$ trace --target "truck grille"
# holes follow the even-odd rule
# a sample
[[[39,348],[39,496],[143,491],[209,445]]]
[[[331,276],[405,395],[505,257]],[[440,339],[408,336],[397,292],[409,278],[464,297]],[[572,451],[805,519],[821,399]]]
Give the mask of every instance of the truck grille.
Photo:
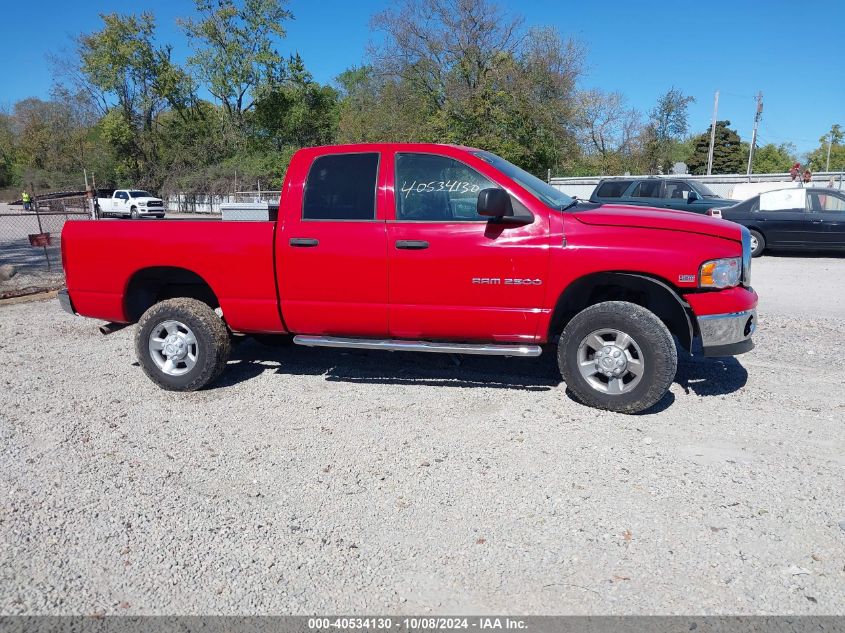
[[[163,202],[161,201],[149,201],[147,204],[148,207],[163,207]]]

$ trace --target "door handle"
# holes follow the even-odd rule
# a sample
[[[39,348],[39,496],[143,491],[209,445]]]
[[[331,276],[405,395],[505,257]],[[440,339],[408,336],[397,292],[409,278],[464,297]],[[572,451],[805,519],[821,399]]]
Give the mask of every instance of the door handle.
[[[295,247],[314,247],[319,244],[319,240],[312,238],[291,238],[289,241],[290,246]]]
[[[397,249],[410,250],[421,250],[429,248],[429,242],[422,240],[398,240],[394,243]]]

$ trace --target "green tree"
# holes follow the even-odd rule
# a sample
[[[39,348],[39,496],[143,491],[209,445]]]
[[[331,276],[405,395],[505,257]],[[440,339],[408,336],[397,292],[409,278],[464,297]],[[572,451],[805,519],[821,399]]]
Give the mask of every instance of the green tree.
[[[646,157],[650,171],[667,172],[677,154],[677,146],[688,132],[688,105],[696,100],[692,97],[684,95],[681,91],[672,87],[658,99],[657,103],[649,114],[649,121],[644,134],[644,142]]]
[[[839,171],[845,168],[845,145],[842,144],[845,137],[845,132],[839,124],[834,124],[831,128],[830,132],[819,139],[819,147],[807,154],[807,164],[812,171],[825,171],[827,164],[828,148],[830,148],[830,171]]]
[[[352,70],[339,79],[347,102],[341,107],[340,136],[371,140],[422,140],[464,144],[486,148],[534,172],[545,174],[546,168],[564,166],[578,151],[572,130],[574,87],[581,70],[583,50],[574,40],[563,40],[552,28],[523,29],[521,17],[508,14],[487,0],[404,0],[373,17],[372,24],[380,43],[371,51],[372,63],[369,68]],[[355,116],[371,108],[359,121]]]
[[[179,22],[193,44],[196,53],[189,60],[196,70],[200,80],[212,95],[221,102],[227,114],[241,125],[244,113],[254,106],[254,92],[262,83],[273,83],[281,79],[277,73],[283,62],[273,43],[286,35],[282,24],[293,17],[285,7],[287,0],[195,0],[195,6],[200,19],[183,19]]]
[[[756,148],[754,153],[752,169],[752,173],[782,173],[787,172],[797,160],[795,146],[789,143],[779,144],[770,143]],[[743,143],[742,167],[747,168],[749,147],[747,143]]]
[[[255,111],[252,121],[256,141],[277,150],[289,145],[301,146],[329,144],[335,138],[337,126],[338,92],[330,86],[322,86],[314,81],[297,53],[289,58],[284,81],[259,87],[256,94]]]
[[[730,174],[741,173],[744,168],[743,152],[740,138],[736,131],[729,127],[730,120],[716,121],[712,173],[717,174]],[[692,138],[692,153],[687,162],[690,172],[694,174],[706,174],[710,142],[710,131],[706,131]]]
[[[626,106],[624,96],[619,92],[606,93],[600,90],[589,90],[577,93],[576,104],[576,122],[579,133],[579,140],[584,150],[583,166],[592,165],[592,174],[616,174],[638,169],[638,155],[641,150],[639,139],[642,129],[641,116],[639,112]]]
[[[149,184],[154,181],[158,166],[158,148],[161,140],[157,137],[155,129],[157,118],[168,106],[186,115],[194,105],[193,83],[185,72],[171,62],[171,46],[158,46],[155,42],[155,22],[151,13],[143,13],[139,15],[101,14],[104,29],[78,37],[79,69],[84,81],[80,84],[93,92],[93,96],[103,114],[110,115],[103,128],[105,138],[115,142],[113,148],[123,166],[121,173],[140,184]]]
[[[16,139],[12,127],[13,121],[11,116],[6,112],[0,112],[0,187],[6,187],[16,184],[15,177],[16,151]]]

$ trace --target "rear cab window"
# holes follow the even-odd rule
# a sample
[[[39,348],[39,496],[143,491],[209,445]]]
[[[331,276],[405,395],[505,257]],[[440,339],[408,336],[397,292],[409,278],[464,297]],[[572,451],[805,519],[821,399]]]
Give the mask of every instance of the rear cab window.
[[[315,159],[311,166],[306,180],[303,201],[302,220],[333,221],[372,221],[376,219],[376,195],[379,161],[380,155],[376,152],[364,152],[360,153],[332,154],[321,156]]]
[[[595,197],[604,198],[621,198],[632,182],[629,180],[612,180],[610,181],[605,181],[599,185],[595,193]]]

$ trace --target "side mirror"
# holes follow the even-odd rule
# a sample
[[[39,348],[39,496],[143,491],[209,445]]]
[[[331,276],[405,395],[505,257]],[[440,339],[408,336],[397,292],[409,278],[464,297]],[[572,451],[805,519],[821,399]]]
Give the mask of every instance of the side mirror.
[[[512,204],[509,194],[503,188],[488,188],[480,191],[478,195],[476,210],[478,215],[488,217],[509,217],[514,215]]]
[[[694,190],[690,190],[688,194],[687,201],[689,203],[699,200],[700,200],[700,198],[699,194],[695,191]]]

